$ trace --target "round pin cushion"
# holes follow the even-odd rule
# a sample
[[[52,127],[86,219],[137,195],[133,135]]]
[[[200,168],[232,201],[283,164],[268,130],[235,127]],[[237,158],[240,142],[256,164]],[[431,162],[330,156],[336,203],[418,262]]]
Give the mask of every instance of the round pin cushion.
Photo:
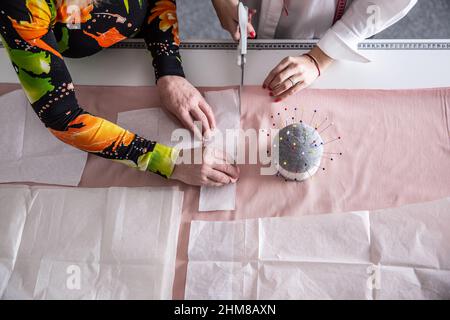
[[[319,133],[315,129],[301,122],[288,125],[280,130],[274,139],[272,157],[279,173],[288,180],[303,181],[313,176],[319,170],[324,148],[322,139]]]

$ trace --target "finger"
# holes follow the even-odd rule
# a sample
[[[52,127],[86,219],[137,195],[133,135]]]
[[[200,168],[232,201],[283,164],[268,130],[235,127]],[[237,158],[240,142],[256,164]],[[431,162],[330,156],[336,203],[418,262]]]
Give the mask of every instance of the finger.
[[[237,180],[239,177],[239,171],[237,167],[233,165],[227,164],[222,164],[218,163],[218,164],[213,165],[213,168],[225,174],[229,177],[234,180]]]
[[[286,81],[297,74],[299,74],[299,72],[292,64],[275,76],[271,83],[269,84],[269,88],[273,91],[274,91]]]
[[[248,33],[248,37],[252,39],[256,38],[256,32],[252,24],[248,24],[247,29]]]
[[[201,107],[197,106],[190,110],[190,113],[195,120],[201,122],[202,130],[201,130],[205,136],[209,135],[210,133],[210,128],[208,120],[206,116],[200,108]]]
[[[209,150],[208,151],[210,162],[208,163],[212,166],[213,166],[217,164],[234,164],[235,160],[230,154],[226,152],[222,149],[211,147],[206,147],[205,150]]]
[[[267,88],[272,81],[275,77],[278,74],[287,67],[290,63],[290,58],[288,57],[286,58],[284,58],[276,67],[272,69],[266,78],[263,83],[263,88]]]
[[[207,176],[210,181],[211,179],[211,181],[225,185],[230,183],[231,182],[231,178],[226,174],[220,171],[213,169],[210,170],[212,171],[209,171]]]
[[[272,91],[272,94],[274,98],[277,98],[282,94],[294,86],[290,80],[287,80],[282,83],[283,84],[278,85],[276,89]]]
[[[278,97],[278,101],[282,101],[288,97],[295,94],[309,86],[304,82],[302,81],[300,82],[299,82],[293,87],[288,90]]]
[[[255,38],[256,36],[256,31],[253,26],[252,23],[252,19],[255,14],[256,14],[257,10],[253,9],[249,9],[248,18],[248,36],[251,38]]]
[[[300,82],[300,83],[304,81],[304,78],[302,74],[294,74],[286,79],[283,83],[277,86],[272,92],[273,96],[277,97],[281,95],[293,87],[298,83]]]
[[[220,187],[224,186],[224,184],[213,181],[214,180],[207,179],[207,180],[204,184],[205,186],[216,187]]]
[[[202,134],[199,129],[195,125],[193,120],[192,117],[189,112],[183,111],[178,117],[181,122],[185,128],[186,128],[189,130],[194,133],[194,134],[197,138],[202,139]]]
[[[236,24],[229,28],[229,32],[234,41],[239,41],[240,39],[240,31],[239,26],[240,25]]]
[[[216,123],[214,114],[211,107],[210,106],[204,99],[201,100],[199,104],[200,109],[202,110],[208,119],[208,120],[211,130],[214,130],[216,127]]]

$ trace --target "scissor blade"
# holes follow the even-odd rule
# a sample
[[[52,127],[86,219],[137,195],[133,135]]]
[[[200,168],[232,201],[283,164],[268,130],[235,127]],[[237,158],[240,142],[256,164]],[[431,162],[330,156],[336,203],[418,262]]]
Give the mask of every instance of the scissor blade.
[[[241,63],[241,79],[239,89],[239,113],[241,114],[242,99],[244,83],[245,67],[245,63]],[[243,62],[245,58],[245,57],[243,55],[242,60]]]

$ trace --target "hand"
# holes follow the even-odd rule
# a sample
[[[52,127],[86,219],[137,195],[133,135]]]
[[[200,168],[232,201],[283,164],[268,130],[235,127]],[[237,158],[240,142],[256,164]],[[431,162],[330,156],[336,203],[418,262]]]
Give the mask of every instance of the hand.
[[[284,59],[272,70],[264,81],[263,86],[264,89],[268,88],[270,91],[269,95],[275,98],[275,102],[279,102],[305,88],[311,85],[319,76],[319,71],[313,59],[307,56],[300,56],[298,57],[287,57]],[[308,53],[315,58],[318,63],[320,71],[324,72],[334,60],[328,56],[319,48],[316,47]]]
[[[181,151],[179,159],[183,157],[183,152],[188,152],[191,154],[186,163],[177,164],[171,177],[171,179],[178,180],[190,185],[203,186],[209,186],[220,187],[232,183],[236,183],[239,177],[239,168],[236,166],[229,163],[225,154],[219,150],[206,147],[205,149],[194,149]],[[202,159],[201,164],[193,164],[194,153],[201,152]]]
[[[238,15],[238,8],[239,0],[212,0],[213,5],[223,28],[223,29],[227,30],[235,41],[240,41],[240,35]],[[253,9],[249,9],[248,30],[248,36],[251,38],[255,38],[256,34],[255,30],[251,22],[253,16],[257,11]]]
[[[211,132],[216,126],[214,115],[211,108],[197,89],[192,86],[187,80],[182,77],[176,76],[163,76],[158,80],[157,85],[162,103],[167,110],[180,120],[183,125],[194,133],[198,138],[202,139],[202,133],[207,138],[210,136]],[[200,121],[202,125],[202,132],[195,126],[194,121]]]

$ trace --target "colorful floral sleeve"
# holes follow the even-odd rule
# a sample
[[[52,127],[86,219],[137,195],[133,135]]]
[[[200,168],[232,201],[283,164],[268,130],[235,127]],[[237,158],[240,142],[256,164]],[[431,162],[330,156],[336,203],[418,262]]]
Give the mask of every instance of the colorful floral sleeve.
[[[180,42],[175,0],[150,0],[150,14],[147,20],[147,26],[144,27],[144,38],[153,57],[153,63],[156,79],[168,75],[175,75],[184,77],[181,58],[179,51],[179,46]]]
[[[116,125],[104,119],[91,115],[79,106],[75,94],[74,86],[67,68],[61,55],[62,48],[67,49],[74,42],[58,40],[51,28],[57,19],[58,13],[53,0],[2,0],[0,4],[0,35],[24,90],[35,112],[51,133],[64,142],[80,149],[102,157],[121,162],[143,171],[148,170],[166,177],[171,176],[178,153],[175,149],[147,140]],[[93,7],[90,5],[83,9],[83,20],[88,24],[84,27],[89,30],[89,22],[95,19],[90,15]],[[105,25],[109,30],[103,34],[120,33],[118,29]],[[87,44],[91,36],[86,35],[86,40],[82,40]],[[77,48],[86,48],[81,43]]]

